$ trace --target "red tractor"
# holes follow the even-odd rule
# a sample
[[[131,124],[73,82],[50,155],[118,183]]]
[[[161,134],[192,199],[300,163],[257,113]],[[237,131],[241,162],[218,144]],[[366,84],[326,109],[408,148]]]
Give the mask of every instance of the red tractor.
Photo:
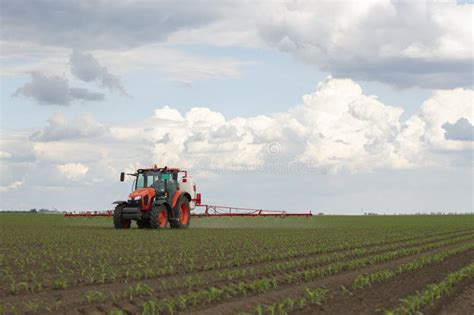
[[[196,191],[196,185],[186,171],[174,168],[159,168],[156,166],[149,169],[139,169],[134,173],[129,175],[135,177],[133,184],[133,190],[127,201],[117,201],[113,203],[117,205],[113,214],[113,219],[115,228],[120,229],[127,229],[131,227],[131,220],[137,221],[138,228],[160,229],[164,228],[169,224],[171,228],[187,228],[190,223],[191,215],[190,211],[194,209],[196,204],[200,204],[200,195]],[[120,179],[123,183],[126,174],[122,172]]]

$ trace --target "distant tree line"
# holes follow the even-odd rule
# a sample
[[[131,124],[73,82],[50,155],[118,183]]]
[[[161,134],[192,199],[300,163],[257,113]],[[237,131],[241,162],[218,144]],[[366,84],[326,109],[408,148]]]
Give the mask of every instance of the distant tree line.
[[[66,213],[66,211],[60,211],[56,209],[50,210],[52,209],[43,208],[39,209],[33,208],[28,211],[20,210],[0,210],[0,213],[9,213],[28,214],[59,214]]]
[[[474,212],[433,212],[425,213],[421,212],[413,213],[404,213],[382,214],[371,212],[364,212],[364,216],[373,216],[386,215],[405,216],[422,216],[431,215],[435,216],[446,215],[474,215]]]

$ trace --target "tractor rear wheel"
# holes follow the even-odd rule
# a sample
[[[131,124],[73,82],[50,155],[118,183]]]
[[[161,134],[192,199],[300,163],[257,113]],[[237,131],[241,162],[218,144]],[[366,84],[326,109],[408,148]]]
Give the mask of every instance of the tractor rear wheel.
[[[166,228],[168,221],[168,214],[165,206],[163,205],[161,206],[153,206],[151,210],[150,209],[150,214],[149,227],[153,229],[161,229]]]
[[[174,220],[170,220],[170,224],[171,228],[182,228],[180,229],[186,228],[189,226],[191,217],[190,210],[190,203],[189,199],[185,196],[181,196],[174,210],[175,216]]]
[[[124,208],[125,208],[125,205],[117,205],[114,211],[113,218],[114,223],[114,227],[117,229],[129,229],[131,225],[131,220],[124,220],[123,217],[122,213]]]

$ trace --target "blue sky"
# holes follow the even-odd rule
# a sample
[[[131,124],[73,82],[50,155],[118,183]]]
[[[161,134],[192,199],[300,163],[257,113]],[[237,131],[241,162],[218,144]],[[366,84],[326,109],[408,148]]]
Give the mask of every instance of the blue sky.
[[[472,4],[451,2],[418,2],[414,4],[387,1],[347,2],[257,2],[253,4],[200,2],[191,12],[185,2],[113,1],[89,2],[2,1],[2,18],[0,80],[1,97],[0,208],[56,207],[67,210],[107,209],[113,200],[125,197],[129,189],[115,180],[119,172],[156,163],[190,168],[208,202],[232,205],[294,209],[309,208],[329,213],[358,214],[366,209],[374,212],[473,211],[472,158],[473,147]],[[287,171],[300,164],[306,172]],[[279,148],[276,155],[268,153],[276,144]],[[26,199],[22,193],[26,188],[31,193]]]

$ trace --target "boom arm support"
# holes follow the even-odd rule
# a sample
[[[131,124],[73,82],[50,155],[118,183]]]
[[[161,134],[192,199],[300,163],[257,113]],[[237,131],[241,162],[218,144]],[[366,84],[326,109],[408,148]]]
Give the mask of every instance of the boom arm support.
[[[204,212],[190,214],[194,217],[283,217],[312,217],[312,211],[295,213],[284,210],[270,210],[249,208],[245,208],[211,205],[197,205],[196,207],[204,208]],[[113,217],[113,210],[106,210],[104,211],[93,211],[74,213],[67,213],[63,216],[70,217]]]

